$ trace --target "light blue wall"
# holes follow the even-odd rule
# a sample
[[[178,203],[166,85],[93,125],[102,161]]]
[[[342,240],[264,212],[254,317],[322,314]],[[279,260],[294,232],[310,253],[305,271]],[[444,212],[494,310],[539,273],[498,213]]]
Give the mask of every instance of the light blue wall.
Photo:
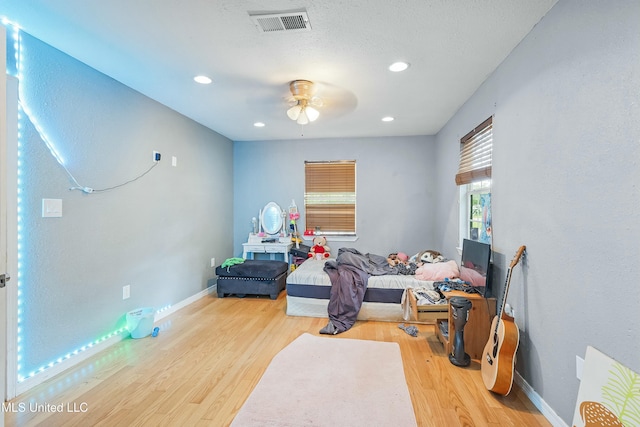
[[[571,423],[579,385],[576,375],[576,355],[583,357],[589,344],[640,373],[640,287],[636,284],[640,271],[640,208],[640,89],[640,5],[639,1],[592,2],[561,0],[437,135],[438,179],[436,240],[446,249],[452,249],[457,239],[457,190],[453,183],[460,136],[494,113],[494,135],[492,213],[499,283],[503,285],[506,267],[520,245],[527,245],[526,261],[514,271],[509,297],[522,333],[517,370],[567,424]]]
[[[434,184],[436,180],[435,147],[433,137],[422,136],[416,137],[358,138],[280,141],[234,142],[234,252],[239,255],[251,229],[251,220],[267,202],[274,201],[286,209],[294,198],[302,216],[300,223],[304,225],[304,160],[356,160],[357,212],[356,225],[358,240],[354,242],[340,242],[329,240],[329,245],[335,254],[341,246],[354,247],[364,252],[386,255],[391,252],[401,251],[411,254],[426,249],[434,249],[434,200],[437,190]]]
[[[22,314],[22,375],[96,339],[122,325],[123,314],[142,305],[159,308],[179,302],[205,289],[215,274],[209,263],[212,256],[222,259],[232,254],[232,142],[37,40],[23,33],[23,75],[20,82],[22,102],[30,109],[81,185],[98,189],[115,186],[138,176],[152,165],[152,152],[156,150],[162,153],[162,161],[146,175],[134,182],[108,192],[88,194],[68,189],[73,185],[30,122],[22,117],[22,201],[23,227],[21,287],[23,295]],[[41,202],[43,198],[63,199],[62,218],[41,218]],[[131,285],[131,299],[122,300],[123,285]],[[172,156],[177,157],[177,167],[171,165]]]

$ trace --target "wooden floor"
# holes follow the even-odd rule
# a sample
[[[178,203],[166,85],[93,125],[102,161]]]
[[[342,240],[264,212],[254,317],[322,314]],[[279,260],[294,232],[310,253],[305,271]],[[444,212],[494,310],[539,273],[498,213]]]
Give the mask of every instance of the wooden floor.
[[[164,319],[160,324],[160,333],[156,338],[128,339],[121,342],[13,400],[14,408],[25,410],[6,413],[6,426],[228,426],[276,353],[305,331],[316,335],[328,320],[319,318],[289,317],[285,314],[286,301],[284,291],[276,301],[265,298],[205,297]],[[433,325],[417,325],[420,334],[414,338],[398,328],[398,322],[356,322],[352,329],[336,337],[396,342],[400,345],[408,385],[419,426],[546,426],[550,425],[516,386],[508,397],[494,396],[484,388],[478,362],[466,368],[455,367],[449,361],[434,334]],[[62,406],[63,412],[52,412]]]

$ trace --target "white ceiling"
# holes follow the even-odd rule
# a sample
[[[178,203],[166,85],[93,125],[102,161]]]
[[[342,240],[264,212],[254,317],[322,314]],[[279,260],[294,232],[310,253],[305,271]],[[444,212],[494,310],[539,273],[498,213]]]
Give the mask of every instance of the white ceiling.
[[[2,0],[0,14],[19,25],[27,32],[123,83],[235,141],[310,138],[430,135],[437,132],[558,0],[200,0]],[[286,118],[288,83],[296,79],[309,79],[319,84],[318,94],[324,101],[319,120],[303,127]],[[292,10],[307,12],[312,29],[308,32],[260,33],[248,13],[284,12]],[[410,62],[410,69],[400,73],[391,73],[386,67],[398,60]],[[214,80],[211,85],[199,85],[192,80],[196,74],[206,74]],[[383,115],[396,117],[392,123],[381,122]],[[266,123],[262,129],[252,126],[257,120]]]

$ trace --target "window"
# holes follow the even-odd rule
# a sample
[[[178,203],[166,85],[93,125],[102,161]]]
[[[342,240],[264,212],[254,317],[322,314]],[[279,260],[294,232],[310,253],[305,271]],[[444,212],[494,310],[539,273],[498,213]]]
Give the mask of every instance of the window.
[[[492,157],[492,116],[460,139],[460,163],[458,172],[455,179],[457,184],[460,188],[460,246],[464,238],[491,244],[492,231],[491,212],[491,179]]]
[[[491,180],[483,180],[460,186],[460,244],[462,243],[462,239],[465,238],[486,243],[491,243],[491,194],[490,190]]]
[[[328,161],[324,162],[312,161],[305,161],[305,193],[304,197],[306,226],[306,230],[313,230],[317,233],[327,235],[355,235],[356,190],[355,185],[355,161]]]

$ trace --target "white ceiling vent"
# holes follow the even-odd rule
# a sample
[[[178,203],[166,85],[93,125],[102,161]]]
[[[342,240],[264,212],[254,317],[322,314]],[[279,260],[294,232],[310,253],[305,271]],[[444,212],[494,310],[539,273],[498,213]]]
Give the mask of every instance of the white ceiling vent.
[[[272,14],[255,14],[249,13],[250,17],[256,25],[257,29],[262,33],[283,32],[281,31],[291,32],[310,31],[311,29],[307,13],[303,11],[303,12],[274,13]]]

